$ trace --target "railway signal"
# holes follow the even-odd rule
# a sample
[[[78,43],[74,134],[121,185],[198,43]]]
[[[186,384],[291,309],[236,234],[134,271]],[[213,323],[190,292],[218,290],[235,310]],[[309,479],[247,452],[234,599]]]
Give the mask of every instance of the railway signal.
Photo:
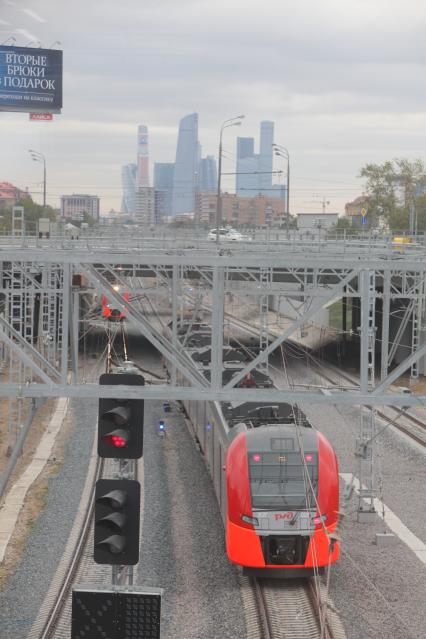
[[[140,588],[132,586],[116,586],[110,588],[79,585],[73,588],[72,601],[72,621],[71,634],[72,638],[93,637],[108,637],[108,639],[117,639],[141,637],[152,639],[160,639],[161,603],[163,590],[159,588]]]
[[[133,399],[127,400],[108,398],[100,398],[99,402],[98,423],[98,456],[105,458],[136,459],[141,457],[143,452],[143,433],[144,399]],[[131,374],[102,374],[99,381],[101,385],[144,385],[144,379],[141,375]]]
[[[139,531],[140,509],[140,485],[138,481],[125,479],[102,479],[97,481],[95,493],[94,555],[94,561],[99,564],[116,565],[135,565],[139,558]]]

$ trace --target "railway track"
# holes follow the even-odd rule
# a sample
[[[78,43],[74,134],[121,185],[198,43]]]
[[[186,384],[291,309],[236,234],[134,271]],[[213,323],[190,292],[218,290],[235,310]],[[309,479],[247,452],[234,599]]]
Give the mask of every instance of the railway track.
[[[250,583],[256,604],[258,629],[257,636],[261,639],[346,639],[346,633],[334,609],[325,595],[325,587],[319,580],[309,579],[280,580],[274,579],[257,579],[251,578]]]
[[[75,583],[88,582],[99,585],[111,583],[111,567],[96,565],[93,560],[93,523],[95,492],[95,486],[98,479],[115,477],[119,468],[117,460],[100,458],[97,454],[97,439],[95,435],[93,443],[87,475],[80,502],[62,559],[58,567],[37,617],[26,639],[62,639],[70,634],[71,624],[71,600],[72,588]],[[137,473],[137,463],[135,467]]]
[[[386,411],[382,410],[376,410],[376,414],[382,419],[387,422],[393,427],[402,432],[421,446],[426,448],[426,423],[402,408],[386,407]],[[327,373],[322,371],[315,373],[328,382],[334,385],[338,385],[344,388],[352,387],[357,383],[355,379],[335,368],[334,366],[327,364]],[[342,380],[348,383],[342,386]],[[331,373],[335,376],[333,377],[329,374]]]
[[[71,595],[73,585],[77,583],[89,583],[99,585],[111,585],[111,566],[96,565],[93,561],[93,522],[95,487],[96,481],[101,478],[112,478],[118,470],[118,463],[114,460],[103,460],[96,458],[93,470],[89,472],[79,509],[65,552],[39,613],[38,617],[26,639],[62,639],[69,634],[71,626]]]
[[[388,422],[395,428],[413,440],[421,446],[426,448],[426,423],[406,410],[389,406],[385,411],[376,410],[376,413],[380,418]],[[358,389],[360,381],[344,373],[327,362],[326,368],[328,369],[328,373],[316,371],[316,374],[328,382],[343,389],[351,387]],[[253,336],[257,336],[260,328],[229,313],[225,313],[225,316],[231,324],[240,328]],[[293,343],[293,348],[299,349],[301,353],[306,351],[299,344]],[[212,309],[207,305],[201,305],[210,311]],[[333,373],[337,377],[331,377],[329,373]],[[341,384],[342,380],[346,381],[347,385]],[[274,335],[270,334],[270,339],[274,339]],[[397,421],[401,419],[405,422]],[[321,365],[324,369],[324,364]],[[291,336],[289,339],[291,343]]]

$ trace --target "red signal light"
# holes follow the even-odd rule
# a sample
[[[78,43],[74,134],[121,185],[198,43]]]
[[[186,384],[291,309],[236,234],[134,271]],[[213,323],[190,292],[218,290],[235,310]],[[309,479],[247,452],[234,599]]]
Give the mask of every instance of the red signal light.
[[[118,429],[106,434],[105,434],[103,438],[104,442],[113,446],[117,448],[122,448],[126,447],[129,440],[129,432],[125,430]]]
[[[305,460],[309,462],[313,461],[313,455],[311,454],[306,454],[305,456]]]
[[[257,454],[254,454],[252,457],[253,461],[256,462],[260,462],[261,460],[261,455]]]

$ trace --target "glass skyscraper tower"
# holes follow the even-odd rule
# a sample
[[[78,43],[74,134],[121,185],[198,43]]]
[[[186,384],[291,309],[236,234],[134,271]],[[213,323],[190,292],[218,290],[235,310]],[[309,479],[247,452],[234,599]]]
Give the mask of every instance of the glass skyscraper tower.
[[[182,214],[194,213],[195,209],[195,195],[198,178],[199,146],[198,141],[198,114],[194,113],[186,116],[180,120],[173,181],[172,213],[174,216]]]
[[[201,158],[199,163],[198,182],[198,190],[203,191],[216,191],[218,178],[217,171],[216,161],[214,156],[208,155],[207,157]]]
[[[136,185],[137,165],[132,163],[122,166],[121,172],[123,197],[121,208],[123,213],[130,215],[134,215],[136,207],[136,199],[135,195],[136,191]]]
[[[254,138],[237,137],[236,188],[236,192],[239,197],[253,197],[259,194],[270,196],[275,194],[272,186],[273,148],[274,123],[269,121],[262,121],[260,127],[260,145],[258,154],[254,153]]]

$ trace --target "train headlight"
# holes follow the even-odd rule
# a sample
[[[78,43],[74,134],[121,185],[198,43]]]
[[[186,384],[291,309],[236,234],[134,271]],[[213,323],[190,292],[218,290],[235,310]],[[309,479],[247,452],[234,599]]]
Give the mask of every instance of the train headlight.
[[[258,526],[259,524],[259,522],[257,518],[251,517],[244,515],[242,515],[241,518],[244,522],[251,525]]]

